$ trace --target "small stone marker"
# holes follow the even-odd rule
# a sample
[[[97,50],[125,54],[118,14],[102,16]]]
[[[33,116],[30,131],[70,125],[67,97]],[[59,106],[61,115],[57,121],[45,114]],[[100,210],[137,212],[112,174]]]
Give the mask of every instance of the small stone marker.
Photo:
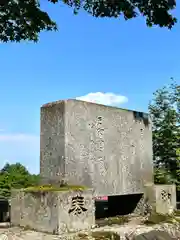
[[[176,186],[174,185],[168,185],[162,184],[160,185],[150,184],[145,186],[145,190],[144,195],[145,197],[148,201],[148,203],[151,207],[151,211],[154,212],[161,214],[167,215],[171,215],[176,209]]]

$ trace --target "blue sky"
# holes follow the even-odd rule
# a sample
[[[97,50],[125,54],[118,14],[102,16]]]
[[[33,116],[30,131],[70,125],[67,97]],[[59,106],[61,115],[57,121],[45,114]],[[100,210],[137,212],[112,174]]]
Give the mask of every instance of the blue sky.
[[[0,50],[1,54],[0,63],[1,68],[0,89],[0,168],[7,162],[13,163],[18,161],[25,165],[32,172],[38,173],[39,169],[39,138],[40,116],[40,106],[45,103],[61,99],[74,98],[85,96],[83,99],[122,106],[124,108],[128,108],[143,111],[147,111],[148,102],[152,97],[153,92],[169,82],[170,77],[174,77],[179,84],[180,80],[180,49],[179,45],[180,29],[180,23],[175,26],[171,31],[155,27],[151,28],[146,27],[144,19],[140,17],[126,22],[122,19],[96,19],[87,14],[82,12],[76,16],[72,15],[72,10],[63,5],[51,5],[47,3],[42,7],[49,12],[53,19],[57,21],[59,28],[59,32],[41,33],[39,43],[19,43],[0,44]],[[176,14],[180,8],[175,11],[176,17],[180,17]]]

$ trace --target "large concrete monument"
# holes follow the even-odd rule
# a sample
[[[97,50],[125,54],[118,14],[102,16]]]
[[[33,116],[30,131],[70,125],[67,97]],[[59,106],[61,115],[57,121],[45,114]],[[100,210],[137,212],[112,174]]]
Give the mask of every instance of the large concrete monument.
[[[144,184],[153,182],[152,142],[151,123],[147,114],[140,112],[133,111],[76,100],[66,100],[46,104],[41,107],[41,132],[40,155],[40,173],[44,182],[54,182],[58,183],[63,180],[69,184],[83,185],[94,189],[96,196],[105,196],[132,194],[136,194],[143,193],[143,188]]]

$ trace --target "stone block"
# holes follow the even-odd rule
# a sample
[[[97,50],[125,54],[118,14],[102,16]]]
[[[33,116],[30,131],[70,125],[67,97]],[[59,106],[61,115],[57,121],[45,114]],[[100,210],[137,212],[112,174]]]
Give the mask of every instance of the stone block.
[[[11,224],[15,226],[19,226],[24,227],[38,231],[56,234],[60,234],[79,231],[84,230],[90,230],[95,224],[95,210],[93,196],[93,190],[89,189],[88,190],[59,191],[39,191],[13,190],[11,200]]]
[[[145,183],[153,182],[152,142],[151,123],[147,114],[140,112],[133,111],[75,100],[67,100],[46,104],[41,107],[41,129],[40,152],[40,174],[44,183],[53,182],[58,182],[63,180],[69,184],[83,185],[95,189],[95,196],[108,196],[115,195],[136,194],[143,193],[143,187]]]
[[[176,186],[174,185],[158,185],[150,184],[145,186],[144,197],[145,201],[149,206],[151,212],[155,212],[157,213],[166,215],[167,214],[172,214],[176,208]]]

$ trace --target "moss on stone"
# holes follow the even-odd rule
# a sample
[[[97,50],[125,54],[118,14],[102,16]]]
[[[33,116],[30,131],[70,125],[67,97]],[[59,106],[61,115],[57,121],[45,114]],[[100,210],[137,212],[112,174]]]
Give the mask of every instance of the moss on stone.
[[[96,240],[113,240],[111,239],[116,240],[120,240],[120,236],[116,233],[108,231],[96,231],[98,232],[93,232],[92,235],[93,239]]]
[[[180,216],[180,209],[178,209],[173,213],[177,216]]]
[[[129,216],[115,216],[117,217],[112,217],[101,219],[96,220],[96,224],[100,227],[107,226],[107,225],[110,226],[115,224],[118,225],[122,225],[128,222],[129,222]]]
[[[51,185],[42,185],[40,186],[34,186],[28,187],[23,190],[26,192],[40,192],[38,191],[42,192],[57,191],[76,191],[81,190],[79,191],[85,190],[88,188],[84,186],[72,185],[57,186]]]
[[[89,240],[89,235],[85,233],[80,233],[77,235],[78,239],[79,240]]]
[[[88,240],[90,239],[93,240],[91,239],[96,240],[120,240],[120,236],[116,233],[108,231],[94,231],[96,232],[92,232],[88,234],[83,233],[79,233],[78,236],[78,240]]]
[[[173,215],[165,215],[156,213],[152,213],[144,223],[145,224],[150,225],[164,223],[173,223],[175,219],[174,219]]]

